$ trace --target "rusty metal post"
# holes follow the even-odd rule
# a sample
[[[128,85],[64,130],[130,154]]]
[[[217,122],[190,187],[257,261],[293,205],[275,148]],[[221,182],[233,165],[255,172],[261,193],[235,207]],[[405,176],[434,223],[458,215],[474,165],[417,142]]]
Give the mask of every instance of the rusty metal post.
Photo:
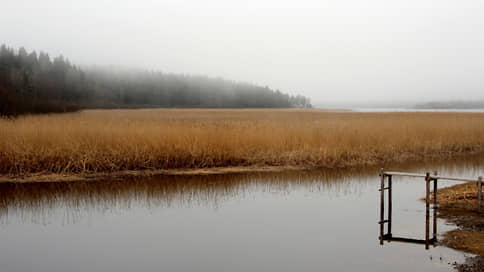
[[[482,213],[482,184],[483,186],[482,181],[482,176],[479,176],[478,181],[478,212],[481,213]]]
[[[436,170],[434,173],[434,181],[433,195],[434,199],[433,203],[434,205],[434,209],[438,208],[437,207],[437,196],[438,186],[437,182],[438,184],[438,179],[436,178],[435,177],[438,176],[438,172]]]
[[[436,242],[437,226],[437,211],[438,205],[437,198],[438,184],[438,180],[436,177],[438,176],[438,172],[436,171],[435,170],[434,175],[433,186],[434,184],[433,193],[433,217],[433,237],[434,243]]]
[[[388,177],[388,218],[387,233],[390,237],[391,236],[392,230],[392,177],[390,174]]]
[[[429,214],[430,194],[430,173],[428,172],[427,171],[425,179],[426,187],[426,212],[425,239],[426,246],[425,247],[427,250],[429,247]]]
[[[380,217],[380,244],[383,245],[384,233],[384,184],[385,178],[384,169],[382,168],[380,172]]]

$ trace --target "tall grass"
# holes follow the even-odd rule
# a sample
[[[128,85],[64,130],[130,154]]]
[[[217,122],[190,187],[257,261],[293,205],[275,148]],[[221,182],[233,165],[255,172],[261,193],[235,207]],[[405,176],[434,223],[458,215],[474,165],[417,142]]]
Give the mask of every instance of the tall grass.
[[[190,168],[240,166],[292,166],[336,168],[440,157],[450,157],[455,155],[484,151],[484,114],[476,113],[370,113],[328,112],[313,110],[207,110],[174,109],[170,110],[90,110],[77,113],[30,116],[0,120],[0,174],[16,175],[42,172],[53,173],[77,173],[108,172],[124,170]]]

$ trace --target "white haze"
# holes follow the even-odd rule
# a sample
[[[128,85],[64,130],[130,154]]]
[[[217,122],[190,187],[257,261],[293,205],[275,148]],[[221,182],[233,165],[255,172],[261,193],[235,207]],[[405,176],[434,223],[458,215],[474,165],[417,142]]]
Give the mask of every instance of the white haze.
[[[63,54],[74,63],[84,65],[109,65],[160,70],[170,72],[219,76],[234,80],[251,82],[294,94],[298,93],[311,97],[314,104],[326,105],[376,103],[411,103],[431,100],[472,99],[484,99],[484,1],[416,0],[397,1],[385,0],[342,0],[322,1],[238,0],[111,1],[89,0],[78,1],[58,0],[2,0],[0,4],[0,42],[13,47],[25,46],[29,50],[43,50],[53,55]]]

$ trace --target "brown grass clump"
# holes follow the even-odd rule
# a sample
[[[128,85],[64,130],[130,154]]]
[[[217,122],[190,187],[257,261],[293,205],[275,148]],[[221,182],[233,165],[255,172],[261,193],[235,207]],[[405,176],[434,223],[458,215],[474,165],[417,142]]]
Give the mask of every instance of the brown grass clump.
[[[129,170],[262,166],[328,167],[333,168],[380,164],[420,159],[443,157],[484,151],[484,114],[476,113],[371,113],[329,112],[314,110],[226,110],[163,109],[159,110],[90,110],[77,113],[19,117],[15,119],[0,119],[0,175],[20,176],[35,173],[65,173],[70,174],[111,172]]]
[[[463,184],[459,184],[449,187],[439,189],[437,193],[437,198],[439,206],[439,217],[444,218],[460,227],[460,228],[444,234],[444,238],[440,243],[452,248],[480,255],[481,256],[473,261],[484,262],[484,216],[478,213],[478,203],[477,199],[478,195],[478,188],[476,182],[470,182]],[[482,271],[471,269],[474,264],[465,262],[467,263],[460,265],[459,271]]]
[[[478,208],[477,202],[478,194],[478,189],[477,182],[468,182],[470,183],[459,184],[449,187],[443,188],[438,190],[437,197],[438,203],[441,209],[449,210],[452,209],[458,209],[462,212],[466,211],[471,212],[475,212]]]
[[[484,257],[484,233],[478,231],[472,230],[463,230],[459,229],[457,230],[449,231],[443,235],[444,238],[442,242],[447,246],[456,249],[465,251],[470,253],[477,254]]]

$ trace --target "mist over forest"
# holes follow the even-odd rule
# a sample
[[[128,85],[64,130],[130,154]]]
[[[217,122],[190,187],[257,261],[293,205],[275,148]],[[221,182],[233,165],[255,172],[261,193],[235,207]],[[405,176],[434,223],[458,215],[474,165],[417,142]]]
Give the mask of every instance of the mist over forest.
[[[465,101],[461,100],[457,100],[453,101],[434,101],[418,104],[415,107],[418,109],[484,109],[484,100],[478,100],[474,101],[466,100]]]
[[[270,88],[247,83],[233,81],[220,78],[167,73],[156,71],[122,69],[118,68],[94,67],[82,68],[71,63],[62,56],[51,58],[46,52],[28,52],[22,47],[16,50],[3,44],[0,48],[0,115],[14,115],[29,113],[67,112],[87,108],[155,108],[159,107],[170,108],[176,107],[183,108],[273,108],[312,107],[309,98],[300,95],[292,96]]]

